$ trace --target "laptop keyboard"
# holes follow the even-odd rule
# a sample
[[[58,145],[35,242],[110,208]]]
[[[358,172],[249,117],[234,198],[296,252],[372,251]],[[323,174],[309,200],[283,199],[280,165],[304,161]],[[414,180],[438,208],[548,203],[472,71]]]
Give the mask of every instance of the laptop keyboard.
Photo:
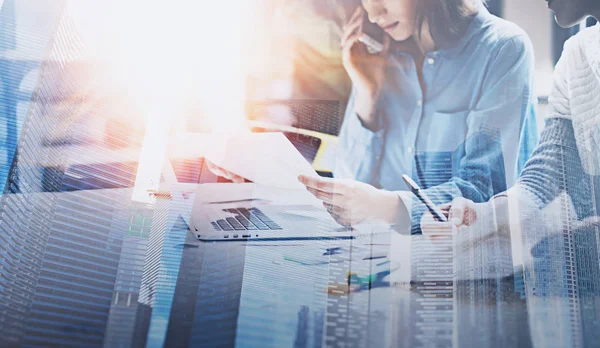
[[[232,231],[242,231],[277,230],[282,230],[281,226],[274,222],[269,218],[258,208],[252,208],[248,209],[244,208],[234,208],[232,209],[224,209],[225,212],[233,213],[236,216],[211,222],[211,224],[215,231],[223,231],[227,232]]]

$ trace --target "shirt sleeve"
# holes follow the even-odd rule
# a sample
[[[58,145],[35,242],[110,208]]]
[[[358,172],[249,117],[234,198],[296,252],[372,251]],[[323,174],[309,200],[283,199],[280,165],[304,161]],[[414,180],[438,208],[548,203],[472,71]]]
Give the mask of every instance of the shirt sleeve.
[[[336,161],[334,173],[336,178],[344,178],[357,180],[362,182],[371,183],[374,175],[379,164],[384,145],[384,136],[385,128],[382,124],[375,132],[364,127],[362,122],[354,110],[354,105],[356,94],[354,88],[350,96],[339,137],[340,141],[336,154]]]
[[[576,142],[571,120],[560,118],[548,118],[539,145],[528,162],[518,182],[519,187],[528,191],[535,197],[535,202],[538,208],[543,208],[550,203],[563,191],[567,191],[576,205],[584,205],[586,201],[576,202],[580,195],[573,193],[591,192],[591,187],[584,187],[590,182],[590,178],[584,172]]]
[[[553,79],[553,86],[548,100],[549,104],[548,118],[563,118],[572,120],[569,99],[568,73],[569,73],[568,69],[569,61],[571,61],[571,53],[573,49],[572,41],[568,40],[565,44],[565,46],[560,58],[555,68]]]
[[[519,157],[529,157],[533,146],[527,144],[537,143],[537,133],[531,88],[533,81],[533,50],[527,36],[518,36],[507,40],[496,49],[487,67],[479,98],[467,116],[467,136],[463,144],[453,154],[453,177],[445,183],[424,189],[426,193],[437,205],[451,202],[453,198],[461,196],[477,202],[484,202],[490,199],[493,195],[504,191],[517,180]],[[411,213],[412,233],[420,233],[420,220],[425,209],[424,205],[414,198],[400,195],[403,202]],[[530,139],[523,139],[524,134]],[[528,132],[523,131],[527,126]]]
[[[523,257],[535,256],[552,258],[548,245],[554,238],[561,237],[566,225],[573,231],[585,227],[585,223],[578,228],[579,222],[595,214],[595,199],[592,185],[594,178],[584,173],[571,120],[560,116],[558,117],[548,117],[539,143],[527,164],[517,184],[507,191],[508,201],[502,202],[509,214],[496,217],[499,224],[509,226],[512,240],[521,241],[512,245],[521,245]],[[565,201],[557,199],[565,193],[571,198]],[[572,220],[575,215],[578,219]]]

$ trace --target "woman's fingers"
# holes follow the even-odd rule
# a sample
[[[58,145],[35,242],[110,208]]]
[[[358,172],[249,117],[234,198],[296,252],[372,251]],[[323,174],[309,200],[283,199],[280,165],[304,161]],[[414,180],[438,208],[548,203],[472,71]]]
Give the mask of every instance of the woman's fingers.
[[[475,205],[472,201],[468,201],[467,204],[466,215],[465,213],[464,223],[466,226],[470,226],[474,224],[478,218],[477,214],[477,210]]]
[[[324,178],[318,178],[299,176],[298,180],[305,185],[308,191],[321,201],[332,217],[340,224],[344,226],[350,226],[353,224],[361,222],[360,217],[352,215],[350,207],[351,203],[354,198],[353,193],[356,186],[355,181]]]
[[[362,23],[363,19],[363,12],[360,6],[348,22],[343,28],[343,33],[341,43],[342,48],[347,41],[348,37],[357,32],[361,32]]]
[[[428,211],[423,214],[421,221],[421,230],[423,235],[429,238],[430,241],[435,244],[443,243],[447,242],[449,237],[453,232],[453,225],[449,223],[445,222],[440,222]]]
[[[449,219],[451,206],[452,206],[451,203],[445,203],[447,204],[443,204],[438,207],[441,212],[442,212],[447,219]]]
[[[341,195],[345,195],[348,191],[348,186],[344,181],[328,178],[314,177],[310,177],[301,175],[297,179],[308,188],[327,193]]]
[[[451,223],[455,226],[459,227],[463,225],[464,218],[466,206],[466,200],[462,198],[458,198],[453,200],[449,215]]]
[[[338,205],[326,203],[324,201],[324,205],[330,214],[334,214],[339,217],[345,219],[349,219],[350,215],[349,210],[345,208]]]
[[[354,35],[360,36],[361,32],[362,32],[361,27],[361,22],[356,22],[350,24],[346,27],[341,40],[341,45],[342,47],[346,47],[350,37]]]
[[[243,183],[245,182],[245,178],[234,173],[230,172],[219,166],[207,160],[207,164],[210,171],[216,175],[227,179],[235,183]]]
[[[367,58],[369,53],[366,46],[359,40],[361,34],[355,32],[348,37],[342,49],[342,59],[355,65]]]
[[[442,234],[451,229],[451,224],[443,222],[438,221],[428,210],[423,215],[421,219],[421,229],[423,234],[429,236],[438,234],[442,233]]]
[[[456,198],[452,203],[449,216],[452,224],[458,227],[465,225],[470,226],[476,221],[477,217],[476,209],[475,204],[471,201],[464,198]]]
[[[225,173],[224,169],[223,169],[220,167],[209,161],[207,161],[207,164],[210,171],[214,174],[219,176],[223,176]]]
[[[334,220],[340,225],[346,227],[350,227],[354,224],[353,223],[350,219],[339,216],[334,213],[330,213]]]
[[[432,226],[439,224],[439,223],[429,211],[425,211],[422,216],[421,219],[421,227],[424,233]]]
[[[361,80],[365,79],[369,80],[373,79],[373,71],[377,69],[385,69],[388,65],[387,53],[382,52],[378,54],[373,54],[369,53],[367,46],[359,40],[360,36],[361,35],[355,34],[348,39],[348,43],[343,49],[342,55],[343,61],[347,69],[350,68],[356,73],[361,74]],[[347,72],[350,74],[353,72],[349,71]]]
[[[358,6],[351,17],[346,25],[344,25],[344,30],[351,25],[359,21],[359,20],[362,21],[362,17],[364,13],[364,8],[363,10],[362,6]]]
[[[391,47],[392,41],[392,40],[391,36],[386,34],[387,35],[384,35],[383,43],[383,48],[382,52],[379,53],[379,55],[387,55]]]
[[[376,65],[377,62],[375,62],[379,56],[374,54],[369,53],[367,46],[362,42],[360,40],[361,33],[355,33],[348,39],[347,46],[344,47],[347,51],[346,55],[350,61],[356,64],[364,62],[369,58],[369,62],[373,61]],[[344,54],[344,52],[341,53]]]
[[[233,173],[229,172],[227,172],[228,176],[228,179],[235,183],[245,183],[245,178],[242,177]]]
[[[353,225],[353,221],[347,209],[341,208],[341,207],[330,204],[324,202],[323,205],[327,210],[334,220],[339,224],[346,227],[349,227]]]
[[[469,226],[473,225],[477,219],[477,205],[471,201],[461,197],[462,198],[455,198],[451,204],[444,204],[439,207],[449,218],[449,223],[438,222],[429,211],[425,212],[421,220],[421,229],[424,235],[431,237],[436,236],[442,236],[452,232],[452,228],[456,227]]]
[[[361,73],[362,71],[360,64],[365,62],[369,57],[368,49],[364,44],[359,41],[359,35],[354,33],[348,40],[346,45],[342,50],[342,56],[343,62],[347,69],[352,69],[348,72],[349,74],[356,73]]]
[[[337,206],[341,204],[343,198],[339,195],[334,193],[321,191],[307,186],[307,190],[314,196],[318,199],[328,204]]]
[[[447,203],[443,204],[438,206],[438,207],[440,210],[449,212],[451,207],[452,207],[452,203]]]
[[[311,177],[300,175],[298,178],[299,181],[308,188],[323,191],[329,192],[333,192],[334,188],[334,182],[331,178],[329,182],[322,179],[324,178],[315,177]]]

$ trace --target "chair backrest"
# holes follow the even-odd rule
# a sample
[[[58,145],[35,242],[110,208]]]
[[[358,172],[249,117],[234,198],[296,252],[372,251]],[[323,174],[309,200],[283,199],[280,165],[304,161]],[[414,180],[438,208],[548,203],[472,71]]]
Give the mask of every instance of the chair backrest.
[[[340,130],[343,116],[343,112],[340,101],[336,100],[293,99],[288,100],[271,100],[251,101],[247,103],[246,110],[248,120],[257,121],[277,122],[276,119],[270,119],[269,111],[277,107],[290,113],[293,117],[293,123],[287,125],[297,128],[309,130],[331,135],[337,136]]]

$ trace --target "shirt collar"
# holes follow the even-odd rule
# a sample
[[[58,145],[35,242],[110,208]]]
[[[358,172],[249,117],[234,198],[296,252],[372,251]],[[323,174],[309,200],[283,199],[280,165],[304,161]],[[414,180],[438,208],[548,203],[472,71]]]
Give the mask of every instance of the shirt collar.
[[[453,58],[463,52],[467,45],[473,38],[477,34],[478,34],[486,22],[493,18],[493,16],[483,4],[479,5],[477,14],[475,14],[465,33],[461,38],[457,40],[455,44],[447,48],[441,49],[434,51],[429,54],[436,55],[441,55],[448,58]]]
[[[438,56],[440,55],[447,58],[453,58],[463,52],[467,45],[475,35],[479,32],[483,25],[493,17],[485,6],[482,3],[478,8],[478,12],[473,17],[464,35],[456,41],[454,45],[450,45],[450,47],[441,49],[428,53],[428,56]],[[410,53],[406,49],[407,45],[401,45],[397,48],[397,53],[403,54]]]

